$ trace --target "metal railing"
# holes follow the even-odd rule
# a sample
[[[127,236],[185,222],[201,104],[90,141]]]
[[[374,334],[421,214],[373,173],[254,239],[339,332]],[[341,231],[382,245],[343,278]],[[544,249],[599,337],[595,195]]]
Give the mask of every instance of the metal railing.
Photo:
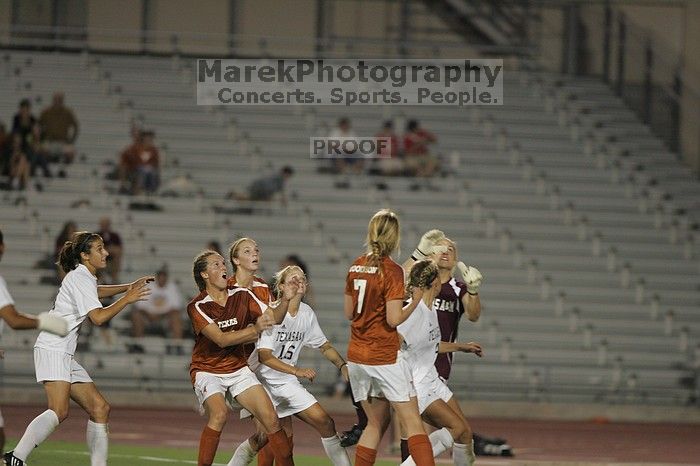
[[[115,52],[145,54],[233,57],[281,57],[355,58],[359,57],[374,58],[418,57],[455,58],[463,57],[467,49],[478,54],[498,54],[517,57],[534,55],[535,51],[531,46],[504,46],[469,44],[462,41],[422,41],[347,37],[335,37],[319,38],[308,36],[297,37],[287,36],[186,32],[178,31],[162,31],[35,26],[0,27],[0,48],[29,48],[72,51],[87,50],[99,52]]]

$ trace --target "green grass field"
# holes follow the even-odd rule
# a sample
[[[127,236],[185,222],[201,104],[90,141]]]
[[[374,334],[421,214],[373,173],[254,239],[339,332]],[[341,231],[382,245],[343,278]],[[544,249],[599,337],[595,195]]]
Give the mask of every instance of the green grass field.
[[[111,443],[109,453],[109,466],[150,466],[179,465],[196,465],[197,450],[189,448],[176,448],[146,447]],[[28,461],[28,466],[84,466],[89,465],[89,458],[87,449],[84,443],[53,441],[46,441],[29,456]],[[295,457],[295,466],[331,466],[330,461],[325,457],[319,457],[299,455]],[[230,459],[231,451],[221,451],[216,458],[216,465],[225,466]],[[395,465],[395,462],[383,461],[377,461],[376,466],[384,466]],[[16,442],[8,442],[6,448],[10,451]]]

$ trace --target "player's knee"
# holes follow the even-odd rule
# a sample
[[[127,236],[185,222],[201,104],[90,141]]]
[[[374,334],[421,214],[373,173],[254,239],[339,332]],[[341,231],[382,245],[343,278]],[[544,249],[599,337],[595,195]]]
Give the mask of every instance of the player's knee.
[[[319,432],[323,438],[327,438],[336,435],[336,431],[335,424],[333,420],[330,416],[325,416],[318,424],[318,428]]]
[[[217,410],[211,410],[209,416],[209,424],[217,428],[217,430],[221,430],[227,422],[228,417],[228,413],[225,409]]]
[[[53,406],[48,409],[50,409],[54,412],[59,422],[60,423],[67,419],[69,410],[67,405],[65,406]]]
[[[100,422],[105,422],[108,420],[111,409],[109,403],[104,400],[102,400],[94,405],[92,409],[91,416]]]

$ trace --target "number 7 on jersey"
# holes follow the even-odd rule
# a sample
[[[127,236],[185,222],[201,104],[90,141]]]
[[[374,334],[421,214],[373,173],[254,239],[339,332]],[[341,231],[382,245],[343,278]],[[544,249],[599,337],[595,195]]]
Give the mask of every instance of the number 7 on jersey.
[[[363,279],[353,279],[353,286],[354,290],[358,290],[357,314],[361,314],[365,295],[367,280]]]

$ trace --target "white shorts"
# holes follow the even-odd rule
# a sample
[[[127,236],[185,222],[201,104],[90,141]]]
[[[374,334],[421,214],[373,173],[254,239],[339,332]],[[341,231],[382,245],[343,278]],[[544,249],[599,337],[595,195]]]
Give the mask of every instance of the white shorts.
[[[410,369],[404,359],[398,358],[396,363],[385,365],[368,365],[355,363],[348,361],[349,377],[353,396],[356,401],[366,400],[370,397],[381,397],[393,402],[405,402],[415,395],[411,381]]]
[[[40,383],[47,381],[65,381],[71,383],[92,383],[93,381],[84,368],[75,360],[73,355],[67,353],[48,350],[34,347],[34,362],[37,382]]]
[[[230,403],[237,396],[247,389],[260,383],[254,373],[250,370],[247,365],[233,373],[225,374],[216,374],[205,372],[197,372],[194,384],[194,390],[200,406],[202,406],[207,398],[217,393],[221,393]]]
[[[414,385],[418,403],[419,413],[422,414],[428,407],[431,404],[439,399],[448,402],[453,396],[453,394],[447,385],[438,377],[426,377],[417,383],[414,380]]]
[[[291,381],[276,385],[267,383],[263,380],[262,384],[269,396],[272,402],[278,417],[282,418],[294,415],[307,409],[317,403],[316,398],[304,388],[302,384],[297,380]],[[240,416],[241,420],[253,416],[247,409],[241,409]]]

